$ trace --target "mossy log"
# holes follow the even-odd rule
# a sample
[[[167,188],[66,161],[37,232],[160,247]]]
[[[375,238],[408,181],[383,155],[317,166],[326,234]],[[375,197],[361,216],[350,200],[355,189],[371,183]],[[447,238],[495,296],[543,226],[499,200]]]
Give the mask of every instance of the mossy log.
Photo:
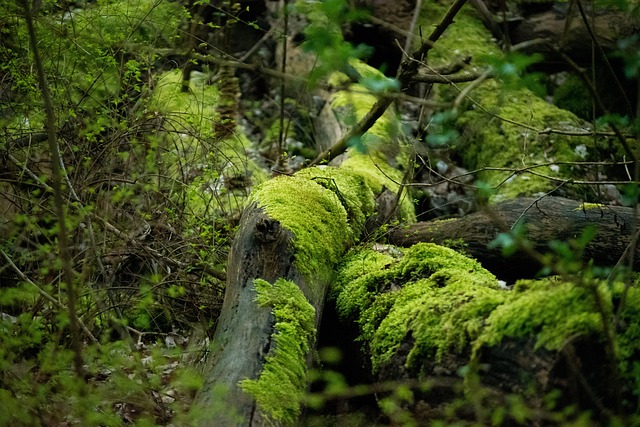
[[[527,240],[531,249],[539,254],[551,252],[548,242],[555,241],[566,242],[579,239],[586,227],[594,227],[596,231],[592,239],[586,245],[581,255],[585,262],[592,259],[597,266],[614,266],[628,252],[635,254],[634,265],[640,265],[640,253],[629,249],[637,242],[635,214],[633,208],[584,203],[560,197],[546,197],[541,199],[535,198],[518,198],[492,205],[478,212],[459,218],[416,223],[389,231],[388,241],[395,245],[407,247],[419,242],[430,242],[447,245],[458,245],[467,253],[481,262],[483,266],[504,280],[510,281],[522,278],[531,278],[542,269],[539,258],[532,256],[531,251],[519,250],[508,257],[504,256],[500,247],[489,247],[490,243],[501,233],[508,232],[519,220],[526,226],[526,234],[521,237]]]
[[[293,424],[299,414],[303,395],[307,386],[306,374],[316,329],[320,322],[325,295],[337,265],[346,249],[356,242],[378,215],[389,216],[386,203],[377,203],[375,199],[386,200],[382,195],[394,188],[392,177],[398,174],[386,166],[384,173],[376,167],[369,156],[353,155],[344,161],[341,168],[321,167],[306,169],[292,176],[279,176],[264,183],[252,194],[250,203],[244,211],[229,257],[225,298],[216,329],[204,388],[200,395],[195,415],[201,418],[201,425],[209,425],[213,417],[218,425],[259,425],[274,423]],[[271,293],[270,286],[278,287],[281,291]],[[308,312],[315,313],[308,322]]]
[[[349,157],[340,168],[322,167],[306,169],[292,176],[281,176],[266,182],[252,194],[231,251],[225,300],[212,345],[211,367],[197,406],[206,415],[202,425],[229,425],[293,424],[300,410],[311,346],[329,284],[336,281],[337,306],[344,320],[357,320],[363,346],[378,381],[394,381],[410,378],[455,380],[442,386],[448,389],[459,380],[458,370],[470,363],[495,367],[485,378],[485,384],[514,394],[531,385],[526,375],[532,362],[536,363],[536,374],[554,371],[558,355],[575,336],[597,345],[602,342],[603,330],[598,315],[611,317],[621,289],[601,289],[607,303],[599,309],[594,308],[591,289],[566,282],[557,287],[549,282],[521,283],[512,294],[500,288],[497,278],[475,261],[443,246],[422,243],[409,248],[400,259],[374,252],[353,252],[344,260],[344,253],[364,234],[368,222],[380,207],[374,202],[390,190],[397,191],[401,177],[387,166],[387,160],[373,156],[376,166],[363,164],[370,156]],[[515,135],[517,143],[511,144],[497,132],[485,135],[504,144],[485,154],[485,146],[470,151],[467,161],[479,166],[500,160],[499,167],[522,157],[519,152],[506,152],[505,146],[521,147],[521,136]],[[375,100],[374,96],[363,107],[354,96],[358,90],[333,97],[329,109],[347,108],[360,121]],[[369,147],[379,143],[388,144],[397,123],[383,117],[362,141]],[[489,99],[491,110],[500,106],[500,116],[509,119],[507,112],[521,117],[520,104],[531,106],[534,94],[518,90],[519,104],[510,99],[508,112],[499,99]],[[449,43],[433,53],[441,60],[452,51],[452,44],[468,46],[448,29]],[[565,118],[545,106],[543,118],[533,124],[542,131],[549,125],[544,117],[553,117],[552,126]],[[477,24],[466,38],[487,42],[490,36]],[[620,360],[629,361],[639,354],[636,345],[628,344]],[[475,18],[465,12],[451,29],[468,29],[467,23]],[[575,161],[573,140],[564,154],[555,156],[560,161]],[[638,312],[640,296],[631,288],[627,305]],[[527,187],[527,193],[550,190],[551,182],[543,179],[540,185]],[[420,402],[429,412],[435,407],[423,399],[415,399],[414,413],[419,413]],[[621,323],[637,324],[634,313],[622,312]],[[554,382],[538,381],[535,389],[547,392]],[[462,127],[474,121],[476,117],[461,116],[456,124]],[[496,93],[497,83],[490,83],[480,94]],[[269,292],[270,287],[287,290],[279,299]],[[326,132],[333,140],[342,131],[332,127]],[[481,114],[499,126],[500,121],[483,110]],[[312,326],[308,321],[309,306],[314,307]],[[544,306],[550,315],[538,316],[537,310]],[[481,59],[486,49],[480,48],[473,56]],[[633,333],[619,336],[631,344]],[[447,393],[440,395],[442,403],[451,400]],[[511,184],[521,194],[521,182]],[[282,355],[283,346],[295,351]],[[499,55],[499,50],[489,48],[491,55]],[[578,366],[582,359],[568,358]],[[283,338],[290,328],[296,333]],[[499,176],[490,183],[505,181]],[[342,270],[333,274],[342,262]],[[605,353],[606,363],[613,362]]]
[[[448,248],[429,243],[419,243],[407,249],[381,251],[377,248],[358,248],[346,256],[334,288],[337,311],[343,321],[356,325],[365,358],[363,363],[371,368],[374,382],[382,384],[399,380],[414,392],[405,407],[418,425],[427,425],[434,420],[459,421],[465,418],[486,426],[501,407],[506,425],[561,425],[572,418],[555,412],[572,405],[593,411],[595,418],[605,419],[609,416],[635,410],[632,395],[636,382],[633,365],[640,354],[640,343],[637,339],[640,293],[636,288],[577,275],[536,280],[518,281],[512,290],[501,288],[496,278],[476,261]],[[511,405],[520,401],[523,417],[512,419]],[[610,332],[616,317],[619,323],[615,336]],[[377,398],[383,400],[388,397],[381,393]]]
[[[222,311],[217,323],[211,367],[207,374],[204,390],[200,393],[198,405],[201,412],[202,425],[207,425],[214,418],[220,417],[219,422],[223,425],[232,425],[235,421],[246,420],[245,425],[253,425],[255,402],[251,396],[242,392],[237,386],[240,381],[247,378],[255,378],[260,371],[265,354],[269,349],[273,327],[273,317],[268,307],[259,307],[255,301],[256,295],[252,279],[259,278],[274,282],[277,278],[297,276],[297,271],[291,271],[291,263],[294,253],[291,243],[292,233],[286,230],[276,221],[270,218],[254,204],[245,210],[232,247],[227,272],[227,284]],[[211,408],[217,408],[211,418],[203,413],[211,411]]]

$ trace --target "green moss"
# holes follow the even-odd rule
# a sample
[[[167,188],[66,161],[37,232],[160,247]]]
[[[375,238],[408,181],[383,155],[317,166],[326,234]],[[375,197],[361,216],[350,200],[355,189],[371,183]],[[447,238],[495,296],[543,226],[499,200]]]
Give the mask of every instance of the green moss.
[[[318,167],[320,168],[310,168],[302,170],[295,175],[298,177],[308,179],[333,192],[346,211],[349,219],[350,232],[354,239],[361,234],[364,228],[366,218],[374,212],[375,208],[375,189],[376,183],[368,180],[361,174],[354,173],[346,168]]]
[[[594,298],[594,290],[598,292],[604,304],[605,317],[611,319],[617,309],[613,304],[619,302],[626,286],[622,283],[615,283],[611,285],[604,283],[597,284],[597,288],[589,288],[566,281],[559,281],[553,278],[533,281],[519,281],[505,303],[497,307],[486,321],[486,325],[474,345],[474,352],[485,346],[495,346],[505,339],[523,339],[536,338],[536,347],[554,351],[560,350],[568,340],[576,336],[588,336],[605,341],[600,310]],[[640,291],[633,285],[628,290],[620,315],[619,322],[620,328],[615,335],[615,349],[622,379],[627,386],[634,390],[640,390],[639,360],[640,356]]]
[[[513,123],[522,123],[533,128],[542,130],[549,128],[572,130],[579,130],[582,122],[571,113],[549,104],[526,89],[502,91],[498,82],[492,81],[484,84],[473,93],[472,97],[481,101],[483,108],[497,116],[495,117],[477,109],[467,111],[460,116],[457,122],[458,126],[467,127],[473,130],[470,141],[466,142],[462,153],[465,164],[470,168],[495,167],[506,167],[517,168],[538,163],[566,162],[582,160],[575,152],[575,147],[580,143],[579,139],[561,135],[540,135],[533,131]],[[480,174],[480,178],[494,186],[501,184],[500,190],[503,197],[513,197],[549,191],[558,184],[542,177],[526,174],[513,175],[509,172],[486,171]],[[560,177],[569,177],[573,171],[572,166],[557,165],[535,168],[536,172],[546,175]]]
[[[598,337],[604,341],[601,309],[594,297],[596,291],[603,304],[605,318],[612,319],[625,288],[623,283],[578,284],[553,278],[518,281],[511,292],[499,289],[495,277],[476,262],[449,249],[432,244],[421,243],[408,249],[399,257],[365,248],[350,251],[341,267],[333,290],[339,315],[344,321],[356,321],[360,328],[360,338],[370,355],[374,373],[405,358],[404,367],[409,375],[419,376],[424,365],[446,364],[447,354],[474,356],[480,348],[498,346],[505,340],[535,340],[535,347],[557,352],[572,336]],[[633,286],[628,288],[624,305],[620,313],[620,328],[615,336],[615,351],[624,383],[634,390],[640,390],[640,314],[640,290]]]
[[[305,277],[327,282],[332,278],[332,267],[338,263],[348,243],[353,241],[353,232],[347,217],[347,212],[335,192],[328,189],[311,179],[307,176],[282,176],[266,181],[251,194],[250,201],[254,201],[271,217],[279,221],[283,227],[295,234],[294,244],[296,251],[295,265]]]
[[[397,194],[400,188],[400,184],[402,181],[402,173],[398,170],[391,167],[385,159],[383,155],[379,153],[372,153],[368,155],[355,153],[350,153],[350,156],[342,163],[341,168],[348,170],[352,173],[361,175],[376,194],[379,194],[385,188]],[[416,219],[413,201],[406,191],[404,191],[398,207],[399,210],[398,215],[401,220],[406,223],[415,222]]]
[[[415,341],[407,357],[405,366],[416,373],[425,360],[434,360],[438,364],[447,352],[461,353],[481,333],[485,318],[499,305],[504,302],[504,291],[485,286],[483,282],[470,277],[466,280],[453,279],[446,271],[407,285],[398,295],[391,309],[373,335],[370,345],[372,356],[372,367],[376,370],[392,358],[403,342]],[[451,281],[443,286],[439,283],[443,281]]]
[[[485,82],[471,92],[470,97],[474,102],[467,102],[454,125],[464,130],[465,139],[459,142],[457,148],[463,159],[465,167],[472,169],[487,167],[520,168],[538,163],[547,163],[584,160],[573,151],[577,145],[584,143],[583,139],[562,135],[541,135],[531,129],[543,130],[549,128],[570,131],[583,130],[584,122],[570,112],[550,104],[516,81],[509,84],[495,78]],[[429,62],[436,65],[449,63],[455,57],[472,56],[471,65],[484,68],[503,59],[503,54],[498,48],[491,35],[469,6],[465,6],[429,54]],[[550,191],[557,186],[557,182],[530,174],[513,175],[509,172],[483,171],[477,177],[491,186],[500,186],[496,200]],[[435,88],[437,101],[452,102],[468,84],[454,85],[440,85]],[[557,165],[538,168],[534,171],[545,175],[569,178],[575,173],[570,165]],[[429,2],[425,5],[424,28],[434,24],[444,14],[444,7]]]
[[[504,291],[499,290],[496,278],[476,261],[447,248],[433,244],[421,243],[406,250],[403,257],[397,260],[390,256],[367,250],[355,252],[349,256],[339,273],[337,303],[339,313],[343,319],[354,319],[359,323],[361,331],[360,339],[368,344],[374,371],[379,369],[390,360],[404,342],[413,342],[407,361],[407,368],[416,370],[425,358],[439,358],[450,348],[463,348],[480,333],[482,321],[504,298]]]
[[[368,113],[377,100],[377,97],[367,92],[366,88],[359,84],[351,84],[349,89],[337,92],[334,96],[332,102],[332,106],[338,113],[342,121],[348,126],[352,126]],[[383,147],[384,144],[394,144],[399,131],[398,123],[392,109],[388,109],[362,137],[362,144],[369,150],[377,150]]]
[[[618,282],[611,286],[603,282],[598,284],[596,288],[590,288],[554,278],[533,281],[525,280],[517,282],[513,292],[506,303],[495,310],[488,318],[486,327],[474,346],[476,347],[496,345],[506,338],[518,339],[532,337],[536,337],[536,347],[542,347],[551,350],[559,350],[569,338],[579,335],[593,335],[603,337],[603,328],[600,310],[595,300],[594,291],[598,292],[601,300],[605,302],[604,310],[607,317],[613,316],[613,300],[618,300],[623,291],[624,285]],[[621,317],[624,328],[619,335],[619,354],[624,372],[629,372],[628,362],[640,353],[640,307],[640,292],[633,286],[629,291]]]
[[[579,211],[591,209],[601,209],[605,206],[604,204],[596,203],[581,203],[578,207],[573,210],[575,211]]]
[[[349,127],[354,125],[367,114],[379,98],[361,83],[348,84],[346,90],[338,90],[332,97],[332,107],[342,122]],[[384,113],[362,137],[359,145],[364,151],[371,152],[392,151],[398,148],[398,136],[400,132],[400,125],[393,108],[388,108]],[[362,81],[389,81],[386,76],[378,70],[358,60],[351,60],[349,64],[353,67],[360,76]],[[348,77],[341,73],[334,73],[329,80],[330,84],[342,86],[349,81]]]
[[[517,283],[507,303],[497,308],[488,318],[486,327],[476,343],[476,347],[497,345],[505,338],[523,338],[536,337],[536,348],[543,347],[549,350],[559,350],[570,336],[585,334],[600,333],[602,329],[602,321],[595,302],[593,291],[569,282],[561,282],[554,278],[535,281],[522,281]],[[605,301],[611,302],[611,295],[608,288],[603,284],[598,289]],[[612,308],[610,304],[606,309],[609,315]]]
[[[295,235],[296,266],[306,277],[328,282],[333,278],[333,267],[339,263],[346,248],[358,240],[363,230],[367,218],[373,214],[375,209],[375,196],[385,188],[397,190],[398,186],[389,177],[398,177],[398,173],[381,161],[378,166],[384,173],[375,166],[371,156],[355,155],[346,160],[340,168],[324,167],[307,168],[290,177],[278,177],[265,182],[254,191],[250,198],[270,216],[278,221]],[[404,218],[411,219],[415,218],[411,202],[403,201],[400,209]]]
[[[361,311],[369,307],[377,297],[379,292],[378,285],[378,280],[387,267],[395,263],[396,259],[391,255],[364,248],[358,248],[349,252],[346,256],[331,290],[331,296],[336,299],[339,313],[343,320],[357,320]]]
[[[454,23],[447,28],[428,55],[429,63],[434,66],[449,64],[455,58],[463,58],[469,56],[473,59],[470,65],[484,65],[488,59],[501,57],[502,53],[496,44],[492,35],[477,18],[475,12],[471,6],[465,5],[461,11],[456,15]],[[431,28],[440,21],[450,4],[440,4],[436,2],[425,2],[423,6],[422,22],[423,28]],[[415,43],[420,43],[419,38]]]
[[[213,121],[217,116],[215,110],[219,97],[217,87],[195,78],[190,81],[190,92],[182,92],[182,70],[176,69],[164,73],[158,79],[154,87],[149,107],[150,111],[159,111],[167,115],[176,129],[182,131],[190,131],[197,130],[199,135],[208,130],[210,135],[212,131]]]
[[[219,99],[218,87],[209,84],[205,79],[192,76],[188,92],[182,92],[182,71],[172,70],[160,75],[151,95],[148,109],[149,115],[160,114],[170,124],[165,127],[173,131],[159,133],[157,143],[161,148],[162,163],[168,168],[165,174],[176,178],[176,183],[184,181],[184,162],[197,171],[197,176],[191,180],[185,189],[188,206],[186,219],[197,223],[208,217],[222,215],[243,209],[248,191],[245,187],[235,191],[224,187],[224,183],[234,180],[247,182],[248,187],[259,184],[267,179],[266,173],[250,157],[246,151],[253,145],[239,128],[232,136],[211,143],[215,138],[213,126],[219,115],[216,110]]]
[[[256,300],[259,305],[265,307],[272,307],[275,323],[273,338],[276,346],[267,357],[261,373],[258,379],[241,381],[240,387],[255,398],[261,412],[273,422],[279,422],[289,425],[294,424],[300,414],[301,405],[308,383],[308,373],[307,368],[310,345],[315,339],[315,311],[295,283],[279,278],[273,285],[261,279],[255,279],[254,284],[258,294]]]
[[[590,92],[579,77],[571,75],[567,77],[566,81],[554,90],[553,95],[555,104],[559,107],[570,111],[582,118],[588,119],[592,111],[592,101]]]

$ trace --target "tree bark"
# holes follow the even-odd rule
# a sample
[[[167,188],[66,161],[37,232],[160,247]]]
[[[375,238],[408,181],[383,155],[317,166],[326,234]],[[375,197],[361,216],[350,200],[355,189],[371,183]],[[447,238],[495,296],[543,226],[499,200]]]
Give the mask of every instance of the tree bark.
[[[520,250],[506,258],[499,247],[489,248],[488,245],[501,233],[507,231],[515,225],[517,221],[522,221],[526,227],[526,238],[537,253],[550,252],[549,242],[554,240],[564,242],[579,238],[586,227],[593,226],[597,231],[594,238],[586,245],[582,257],[585,261],[593,258],[595,265],[610,266],[615,265],[631,245],[636,243],[636,220],[633,208],[603,205],[586,205],[574,200],[558,197],[546,197],[541,199],[529,198],[519,198],[499,203],[488,207],[481,211],[456,219],[416,223],[390,231],[388,241],[394,245],[408,247],[419,242],[430,242],[441,244],[463,242],[465,252],[480,261],[482,265],[502,279],[510,281],[522,278],[532,277],[543,267],[528,251]],[[636,250],[634,260],[636,266],[640,261],[640,255]]]
[[[270,347],[273,330],[273,316],[268,307],[260,307],[255,303],[256,293],[252,281],[259,277],[271,282],[283,276],[303,285],[298,271],[291,265],[294,254],[291,242],[293,235],[254,204],[246,207],[230,252],[227,276],[227,284],[223,306],[216,328],[210,361],[210,367],[207,371],[204,388],[199,397],[198,406],[203,409],[218,407],[227,409],[215,415],[217,425],[262,425],[262,418],[257,414],[254,399],[239,389],[237,384],[243,379],[254,378],[258,375]],[[317,313],[321,313],[322,300],[311,303],[316,307]],[[209,425],[212,419],[205,415],[201,425]]]

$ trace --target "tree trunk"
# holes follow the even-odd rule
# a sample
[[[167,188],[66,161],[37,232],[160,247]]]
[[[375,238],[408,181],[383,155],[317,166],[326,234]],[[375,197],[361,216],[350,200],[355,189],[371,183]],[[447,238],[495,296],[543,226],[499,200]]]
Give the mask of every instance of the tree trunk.
[[[261,370],[265,355],[272,345],[273,316],[269,308],[258,306],[255,301],[256,297],[253,280],[259,277],[271,282],[282,277],[301,280],[299,273],[292,263],[294,252],[291,242],[294,234],[282,227],[279,222],[269,217],[254,203],[246,208],[230,252],[227,274],[227,283],[223,307],[217,323],[210,361],[210,367],[207,371],[204,389],[200,394],[198,405],[204,410],[219,408],[219,412],[214,416],[219,425],[232,425],[241,420],[241,425],[262,425],[262,419],[256,412],[255,400],[238,388],[239,382],[244,379],[257,377]],[[318,314],[322,312],[322,300],[313,302]],[[210,416],[203,416],[203,425],[208,425],[212,422]]]
[[[614,266],[632,245],[637,243],[635,214],[633,208],[582,203],[561,197],[546,197],[541,199],[529,198],[519,198],[492,205],[481,211],[460,218],[416,223],[390,231],[388,239],[391,244],[407,247],[419,242],[460,245],[466,253],[477,259],[485,267],[504,280],[510,281],[534,276],[543,266],[530,253],[521,249],[508,257],[504,256],[500,247],[488,247],[500,233],[510,231],[519,220],[526,226],[526,233],[524,237],[538,253],[550,252],[549,241],[567,242],[578,239],[587,227],[595,227],[596,233],[592,240],[588,242],[581,256],[586,261],[593,259],[597,266]],[[640,254],[635,250],[634,264],[639,266]]]

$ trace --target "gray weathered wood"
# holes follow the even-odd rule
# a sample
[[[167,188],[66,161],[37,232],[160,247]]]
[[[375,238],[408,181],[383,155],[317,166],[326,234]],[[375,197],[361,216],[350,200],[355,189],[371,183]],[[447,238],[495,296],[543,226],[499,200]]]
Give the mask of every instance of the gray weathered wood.
[[[537,252],[543,253],[550,251],[548,244],[551,240],[566,241],[578,238],[587,226],[595,226],[597,230],[595,237],[585,248],[583,256],[585,260],[593,259],[596,265],[615,265],[633,240],[636,232],[636,222],[633,209],[624,207],[603,205],[598,207],[592,204],[583,210],[581,202],[559,197],[546,197],[539,200],[534,198],[518,198],[493,205],[481,211],[459,218],[443,221],[421,222],[393,230],[389,234],[389,243],[407,247],[419,242],[432,242],[440,244],[461,240],[465,244],[464,251],[477,259],[487,268],[500,277],[506,280],[532,276],[540,270],[540,264],[525,251],[519,251],[507,258],[503,255],[500,248],[488,248],[489,243],[495,239],[499,233],[507,231],[519,220],[523,221],[527,228],[527,238]],[[635,257],[635,264],[640,263],[640,256],[636,250]]]

